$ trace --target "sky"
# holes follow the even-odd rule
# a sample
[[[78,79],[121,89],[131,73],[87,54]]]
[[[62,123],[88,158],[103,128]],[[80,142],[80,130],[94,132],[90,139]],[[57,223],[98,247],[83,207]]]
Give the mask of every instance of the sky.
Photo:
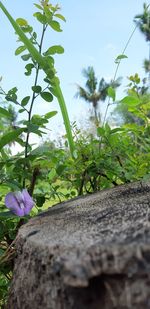
[[[114,75],[116,67],[114,60],[123,50],[135,26],[133,19],[135,15],[143,12],[143,0],[128,0],[124,1],[116,0],[107,0],[103,1],[97,0],[81,0],[77,2],[76,0],[60,0],[57,2],[51,1],[52,4],[60,3],[61,9],[61,13],[66,17],[66,23],[61,22],[63,32],[57,33],[49,28],[45,38],[44,48],[46,49],[53,45],[60,45],[64,47],[65,51],[63,55],[56,55],[55,60],[55,65],[59,79],[60,77],[62,91],[65,99],[69,115],[71,122],[76,120],[84,128],[84,121],[89,114],[89,104],[80,99],[74,98],[77,90],[76,84],[84,86],[85,80],[82,74],[82,69],[92,65],[95,69],[96,75],[99,80],[103,77],[109,81]],[[20,100],[25,96],[30,95],[33,80],[24,75],[24,66],[26,63],[21,60],[20,56],[14,56],[15,49],[19,46],[13,29],[9,22],[2,12],[0,12],[0,40],[1,44],[0,53],[0,74],[3,78],[0,84],[6,91],[17,85]],[[123,77],[123,85],[118,91],[117,98],[119,99],[125,95],[124,86],[128,84],[127,77],[138,72],[141,77],[144,77],[143,61],[148,55],[148,45],[139,30],[136,30],[126,51],[127,59],[122,60],[119,68],[118,75]],[[25,18],[34,28],[40,36],[41,26],[32,15],[36,10],[34,3],[39,3],[39,1],[25,0],[2,0],[3,3],[15,19],[19,17]],[[55,135],[61,135],[64,129],[60,111],[57,102],[47,103],[39,99],[35,104],[33,112],[43,114],[52,110],[57,110],[59,114],[50,121],[49,126],[50,130],[48,134],[50,139],[55,137]],[[101,103],[101,112],[104,113],[107,103]]]

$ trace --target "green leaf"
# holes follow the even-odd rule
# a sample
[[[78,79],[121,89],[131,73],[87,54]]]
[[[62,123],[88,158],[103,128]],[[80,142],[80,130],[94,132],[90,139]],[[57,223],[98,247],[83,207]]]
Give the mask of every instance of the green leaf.
[[[23,46],[18,47],[15,52],[15,55],[19,55],[21,53],[25,50],[26,50],[26,48],[23,44]]]
[[[22,60],[26,61],[30,59],[31,57],[31,55],[30,54],[26,54],[21,56]]]
[[[7,117],[11,117],[11,114],[5,109],[1,107],[0,108],[0,115]]]
[[[45,120],[46,119],[49,119],[53,117],[57,114],[57,111],[51,111],[53,112],[49,112],[44,115]]]
[[[48,23],[52,29],[53,29],[58,32],[61,32],[63,30],[60,28],[60,24],[56,21],[53,20]]]
[[[47,22],[46,16],[39,12],[37,12],[32,15],[35,16],[40,23],[44,24],[48,23]]]
[[[98,126],[97,131],[98,136],[104,136],[105,134],[105,129],[103,127],[99,127]]]
[[[41,10],[43,10],[42,6],[41,6],[38,4],[34,3],[35,7],[36,7]]]
[[[34,31],[32,35],[35,40],[37,39],[37,33],[35,32]]]
[[[26,76],[31,75],[32,70],[34,67],[35,66],[31,63],[28,63],[25,67],[25,68],[27,71],[26,70],[25,75],[28,75]]]
[[[24,33],[30,33],[34,30],[33,29],[31,26],[27,25],[28,26],[22,26],[21,29]]]
[[[42,207],[45,202],[45,196],[39,196],[41,195],[38,196],[37,194],[36,199],[36,204],[38,207]]]
[[[58,53],[56,54],[60,54],[64,53],[64,48],[62,46],[58,45],[53,45],[55,46],[51,46],[44,54],[45,56],[52,55]]]
[[[38,129],[39,129],[39,125],[31,123],[29,123],[27,127],[28,127],[28,132],[37,133]]]
[[[40,93],[42,90],[41,86],[37,85],[38,86],[32,86],[32,91],[36,93]]]
[[[26,110],[22,109],[19,109],[18,112],[20,113],[22,113]]]
[[[119,61],[121,60],[129,57],[125,56],[127,55],[121,54],[120,55],[119,54],[115,60],[115,63],[121,62]]]
[[[23,147],[25,147],[25,143],[21,138],[17,137],[16,140],[17,143]]]
[[[107,91],[109,98],[110,96],[113,100],[114,101],[115,101],[116,93],[115,94],[115,89],[111,87],[109,87]]]
[[[12,88],[8,91],[9,96],[11,94],[17,93],[16,92],[18,91],[17,87],[14,87]]]
[[[40,92],[41,97],[46,101],[48,102],[52,102],[53,98],[52,94],[49,92],[42,92],[41,94]]]
[[[50,172],[48,174],[48,179],[51,180],[56,176],[56,172],[55,168],[52,168]]]
[[[6,145],[10,143],[15,141],[15,140],[24,130],[24,128],[21,128],[17,129],[11,132],[4,134],[0,139],[0,150]]]
[[[111,134],[114,134],[118,132],[123,132],[124,130],[124,128],[123,128],[117,127],[119,128],[115,128],[111,130]]]
[[[23,26],[28,26],[28,23],[25,19],[21,18],[17,18],[16,21],[18,25],[22,27]]]
[[[32,151],[30,154],[34,156],[40,156],[44,154],[49,153],[50,147],[46,145],[41,145],[43,146],[39,146],[33,150]]]
[[[0,212],[0,219],[4,219],[13,218],[17,216],[15,215],[10,211],[6,211],[4,212]]]
[[[50,22],[52,20],[53,16],[52,12],[51,12],[47,6],[45,6],[44,9],[44,13],[47,19],[47,22]]]
[[[48,123],[48,120],[39,115],[35,115],[37,114],[33,115],[31,119],[32,123],[38,125],[38,126],[42,126],[47,123]]]
[[[65,23],[66,21],[66,20],[64,16],[60,14],[55,14],[54,16],[64,21]]]
[[[18,181],[9,180],[11,181],[7,181],[6,180],[5,185],[10,188],[14,191],[19,191],[21,188],[21,183],[16,182]]]
[[[66,167],[66,165],[65,164],[61,164],[57,167],[56,171],[59,176],[63,173]]]
[[[124,103],[131,107],[134,106],[138,105],[140,103],[140,99],[136,97],[131,96],[127,96],[125,97],[119,102]]]
[[[14,88],[10,89],[5,97],[5,98],[7,101],[11,101],[15,103],[15,102],[17,99],[17,94],[16,94],[18,90],[16,87],[12,87]]]
[[[30,96],[27,96],[23,98],[21,102],[21,106],[26,106],[28,103],[30,99]]]

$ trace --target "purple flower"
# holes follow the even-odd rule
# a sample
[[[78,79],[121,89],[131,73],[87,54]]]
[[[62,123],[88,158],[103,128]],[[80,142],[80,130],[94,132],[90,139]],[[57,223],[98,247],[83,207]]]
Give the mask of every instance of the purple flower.
[[[5,199],[5,203],[6,207],[10,209],[12,212],[18,216],[23,216],[28,215],[34,205],[33,199],[31,197],[26,189],[23,189],[22,192],[18,191],[19,192],[11,192],[6,195]]]

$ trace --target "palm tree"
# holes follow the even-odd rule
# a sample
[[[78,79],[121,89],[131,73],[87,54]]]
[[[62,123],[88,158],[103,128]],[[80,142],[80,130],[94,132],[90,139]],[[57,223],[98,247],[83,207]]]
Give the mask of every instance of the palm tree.
[[[145,72],[148,73],[149,79],[149,86],[150,84],[150,11],[149,7],[150,5],[147,5],[145,2],[143,5],[143,13],[135,16],[134,21],[143,35],[144,35],[146,40],[149,44],[149,56],[148,60],[145,60],[144,63]]]
[[[145,73],[150,74],[150,61],[147,59],[145,59],[143,63],[143,68],[144,66]]]
[[[15,130],[19,127],[18,124],[17,120],[18,116],[18,114],[14,108],[10,103],[7,108],[7,110],[9,113],[10,117],[5,118],[1,118],[1,120],[3,127],[3,132],[5,132],[5,133],[10,131]]]
[[[18,117],[18,114],[14,107],[10,104],[7,106],[6,107],[5,102],[0,102],[0,107],[2,104],[2,106],[6,108],[6,109],[9,113],[9,117],[0,117],[0,138],[3,135],[13,131],[19,128],[20,124],[23,121],[17,121]],[[16,143],[14,142],[12,142],[7,145],[10,147],[14,144]],[[22,137],[23,137],[23,134],[19,136]]]
[[[142,34],[146,37],[146,41],[150,41],[150,12],[149,7],[150,5],[147,5],[145,2],[143,5],[143,14],[139,14],[135,16],[134,20],[136,24],[139,28]]]
[[[83,72],[83,75],[87,80],[84,88],[81,86],[77,84],[78,92],[77,90],[76,97],[79,97],[92,104],[92,106],[94,113],[94,118],[96,125],[99,124],[100,120],[101,120],[101,116],[98,112],[98,103],[101,101],[105,102],[107,95],[107,91],[110,86],[111,86],[114,88],[120,86],[120,78],[119,78],[115,81],[110,81],[112,82],[108,83],[102,77],[99,83],[96,77],[94,69],[91,65],[87,69],[83,69],[82,74]]]

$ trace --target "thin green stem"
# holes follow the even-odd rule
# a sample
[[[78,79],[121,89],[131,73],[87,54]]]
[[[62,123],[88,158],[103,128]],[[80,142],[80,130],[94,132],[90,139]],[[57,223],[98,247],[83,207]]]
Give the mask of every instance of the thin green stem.
[[[126,49],[127,49],[130,42],[137,28],[137,25],[136,25],[131,34],[128,40],[127,41],[122,53],[122,55],[124,55],[126,51]],[[114,82],[116,79],[116,78],[120,64],[120,63],[122,59],[121,58],[118,62],[115,72],[113,80]]]
[[[33,107],[34,101],[36,97],[37,96],[35,92],[33,90],[33,93],[30,107],[29,111],[29,115],[28,119],[29,123],[31,120],[31,116]],[[44,36],[47,26],[48,25],[43,25],[43,29],[40,42],[39,47],[39,54],[41,55],[42,48]],[[40,67],[38,63],[36,70],[35,79],[34,86],[38,85],[37,84],[39,72]]]
[[[136,25],[129,38],[125,46],[121,55],[124,55],[127,48],[137,28],[137,25]],[[108,100],[108,101],[104,116],[103,123],[104,126],[106,119],[109,107],[111,105],[110,101],[110,97]],[[115,71],[114,76],[112,81],[115,82],[119,67],[122,59],[120,59],[117,64],[116,70]]]
[[[31,121],[32,111],[35,99],[36,99],[36,93],[33,91],[31,102],[28,114],[28,123],[32,122]],[[25,144],[25,158],[29,157],[28,156],[28,151],[29,141],[30,131],[28,130],[27,132]],[[43,25],[43,29],[40,42],[39,47],[39,52],[41,55],[43,40],[44,38],[44,34],[46,30],[46,25]],[[37,84],[39,72],[40,67],[38,63],[36,70],[34,85],[34,88]],[[25,177],[23,180],[23,187],[25,187]],[[24,166],[24,171],[26,168],[26,163]]]

